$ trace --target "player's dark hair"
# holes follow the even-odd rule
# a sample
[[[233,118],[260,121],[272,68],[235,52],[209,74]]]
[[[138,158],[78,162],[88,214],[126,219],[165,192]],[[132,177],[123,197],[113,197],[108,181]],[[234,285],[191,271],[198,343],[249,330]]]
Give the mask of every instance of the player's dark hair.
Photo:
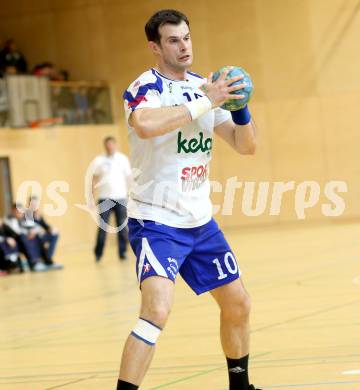
[[[148,41],[152,41],[158,44],[160,43],[160,37],[159,28],[164,25],[167,24],[179,25],[183,21],[189,26],[188,18],[184,14],[179,11],[172,9],[164,9],[166,10],[161,10],[155,13],[148,21],[145,26],[145,31]]]
[[[111,136],[107,136],[104,140],[103,143],[105,144],[110,141],[116,142],[116,141],[115,137]]]

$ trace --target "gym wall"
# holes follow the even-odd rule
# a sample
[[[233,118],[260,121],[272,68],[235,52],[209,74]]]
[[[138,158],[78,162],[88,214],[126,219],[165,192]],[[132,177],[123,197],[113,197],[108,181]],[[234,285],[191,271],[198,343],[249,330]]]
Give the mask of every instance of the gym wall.
[[[188,1],[143,1],[101,0],[24,1],[12,2],[4,0],[0,12],[0,36],[11,36],[16,40],[32,65],[43,60],[53,61],[59,68],[69,69],[73,79],[108,80],[112,87],[117,125],[113,129],[119,139],[123,150],[128,150],[126,130],[124,125],[121,96],[123,91],[134,78],[154,63],[148,50],[143,30],[145,22],[154,11],[161,8],[178,8],[189,16],[195,55],[193,70],[204,75],[226,64],[242,65],[252,76],[255,86],[255,93],[250,107],[258,127],[259,143],[256,156],[238,156],[219,140],[215,142],[214,161],[212,165],[212,178],[223,184],[231,177],[237,176],[238,181],[270,182],[270,191],[266,210],[261,216],[249,217],[242,212],[243,189],[237,189],[233,214],[217,216],[224,227],[277,222],[299,221],[294,208],[295,190],[284,195],[280,215],[269,216],[272,183],[294,181],[295,187],[305,181],[316,181],[320,186],[321,194],[318,204],[305,212],[306,221],[333,221],[340,220],[323,216],[321,205],[328,202],[323,194],[326,183],[333,180],[347,181],[348,193],[339,194],[345,199],[346,208],[341,218],[357,218],[360,214],[359,154],[360,138],[357,121],[360,96],[360,57],[358,46],[360,27],[360,2],[356,0],[260,0],[216,1],[210,0]],[[35,134],[25,131],[14,131],[5,136],[4,142],[11,139],[11,144],[0,143],[0,152],[7,150],[17,156],[13,141],[26,144],[32,157],[27,164],[12,163],[15,190],[20,181],[30,178],[42,164],[45,152],[36,153],[46,145],[47,150],[59,150],[66,146],[66,164],[70,167],[78,164],[77,143],[72,143],[72,137],[87,145],[86,160],[101,147],[99,141],[105,131],[101,128],[56,128],[56,137],[49,135],[53,130],[36,130],[42,141],[38,149],[28,140]],[[66,169],[61,175],[71,183],[71,196],[75,202],[81,202],[80,170]],[[92,242],[93,236],[84,226],[75,209],[70,209],[65,218],[85,230],[78,238],[79,242]],[[223,194],[214,194],[214,202],[221,203]]]
[[[108,135],[118,136],[118,127],[114,125],[56,127],[51,129],[28,129],[20,130],[0,129],[0,156],[9,156],[12,179],[13,196],[19,195],[19,200],[25,202],[27,197],[21,198],[22,188],[28,188],[27,195],[35,194],[41,197],[41,208],[49,207],[52,213],[59,213],[47,218],[54,226],[60,230],[61,236],[60,244],[69,249],[92,245],[95,239],[96,225],[89,214],[77,205],[86,204],[85,195],[85,177],[89,164],[97,154],[103,153],[103,138]]]

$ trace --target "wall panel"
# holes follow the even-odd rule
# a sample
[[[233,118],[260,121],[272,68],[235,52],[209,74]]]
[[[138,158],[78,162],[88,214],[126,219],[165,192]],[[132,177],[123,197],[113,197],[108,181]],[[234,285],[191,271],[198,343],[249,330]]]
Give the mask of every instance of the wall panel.
[[[173,1],[153,0],[134,3],[122,0],[32,1],[3,1],[0,11],[0,36],[14,36],[32,65],[46,59],[53,61],[61,67],[68,67],[75,79],[107,79],[112,86],[114,107],[119,125],[117,132],[124,150],[128,150],[126,126],[123,122],[122,93],[130,82],[153,63],[143,31],[146,20],[156,9],[172,7],[182,9],[190,17],[195,57],[193,70],[205,75],[225,64],[239,64],[251,72],[255,85],[255,93],[250,106],[259,128],[259,146],[256,156],[237,156],[220,140],[215,142],[212,177],[224,185],[229,177],[237,175],[241,181],[293,181],[300,183],[306,180],[317,181],[322,189],[318,204],[306,213],[307,219],[329,221],[321,214],[321,204],[326,201],[322,190],[329,180],[347,180],[350,191],[345,195],[347,207],[344,217],[358,217],[360,212],[359,153],[358,109],[360,98],[360,57],[358,49],[358,39],[360,32],[360,7],[357,0],[344,0],[291,1],[287,0],[191,1]],[[218,216],[222,225],[230,227],[246,224],[298,221],[294,210],[294,191],[285,195],[280,216],[245,217],[242,213],[241,207],[242,190],[237,193],[236,207],[232,216]],[[40,148],[40,144],[28,143],[28,133],[19,132],[7,137],[8,150],[19,158],[15,166],[16,184],[27,177],[30,166],[22,162],[23,154],[16,148]],[[65,133],[54,138],[48,133],[41,141],[51,150],[57,142],[71,150],[73,144],[65,137],[74,130],[60,129]],[[73,156],[68,156],[62,167],[56,166],[55,171],[71,177]],[[95,130],[91,130],[92,136],[86,140],[92,153],[84,147],[84,159],[95,152]],[[220,201],[222,194],[213,194],[214,201]],[[78,210],[73,210],[73,215],[81,221]],[[44,151],[38,157],[46,158],[48,152]],[[41,177],[47,180],[46,172],[41,171]],[[99,128],[99,135],[104,133],[103,128]],[[72,177],[82,174],[79,170]]]
[[[96,155],[103,153],[102,141],[105,136],[112,135],[118,138],[119,130],[117,126],[109,125],[102,126],[79,126],[57,127],[49,129],[29,130],[14,130],[0,129],[0,156],[9,156],[11,166],[13,193],[15,197],[24,181],[36,181],[41,185],[43,197],[42,204],[48,203],[57,208],[56,203],[46,194],[46,190],[53,181],[65,181],[69,186],[69,192],[62,194],[68,206],[66,213],[62,216],[48,217],[49,221],[60,229],[62,238],[61,244],[70,247],[93,244],[95,236],[96,224],[87,213],[76,206],[76,204],[85,204],[84,181],[85,174],[89,164]]]

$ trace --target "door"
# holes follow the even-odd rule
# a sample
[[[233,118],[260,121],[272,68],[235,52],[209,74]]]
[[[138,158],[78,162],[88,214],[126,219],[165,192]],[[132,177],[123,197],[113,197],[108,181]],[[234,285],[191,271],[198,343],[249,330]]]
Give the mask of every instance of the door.
[[[10,173],[10,165],[8,157],[0,157],[0,218],[1,218],[9,214],[11,210],[12,200],[11,178]]]

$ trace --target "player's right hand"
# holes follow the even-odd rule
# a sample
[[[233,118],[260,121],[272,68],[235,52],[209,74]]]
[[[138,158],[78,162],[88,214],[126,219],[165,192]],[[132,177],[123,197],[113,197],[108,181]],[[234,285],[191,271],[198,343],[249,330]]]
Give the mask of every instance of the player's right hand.
[[[238,94],[232,94],[230,93],[245,88],[247,84],[240,84],[233,86],[229,86],[233,83],[242,79],[243,77],[242,75],[230,78],[226,80],[227,75],[231,69],[230,67],[225,71],[224,71],[216,81],[212,82],[213,73],[210,73],[206,83],[200,86],[200,88],[206,95],[210,99],[213,108],[219,107],[227,101],[234,99],[243,99],[246,95]]]

